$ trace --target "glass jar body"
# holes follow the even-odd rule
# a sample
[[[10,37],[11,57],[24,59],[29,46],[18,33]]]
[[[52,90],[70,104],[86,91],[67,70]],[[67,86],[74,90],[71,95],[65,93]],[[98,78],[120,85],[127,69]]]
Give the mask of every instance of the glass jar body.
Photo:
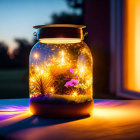
[[[29,85],[30,103],[34,104],[49,105],[70,105],[87,104],[93,101],[92,92],[93,92],[92,85],[92,56],[90,51],[87,45],[82,41],[78,43],[66,43],[60,44],[56,43],[43,43],[37,42],[32,49],[30,54],[29,63]],[[34,114],[36,114],[36,112],[33,106],[33,104],[31,109]]]

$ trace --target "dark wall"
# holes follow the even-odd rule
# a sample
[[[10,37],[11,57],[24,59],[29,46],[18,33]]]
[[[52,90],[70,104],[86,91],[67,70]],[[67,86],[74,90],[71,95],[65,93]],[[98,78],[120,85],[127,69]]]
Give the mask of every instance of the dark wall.
[[[109,51],[110,47],[110,40],[109,42],[110,36],[110,0],[85,0],[85,8],[84,15],[85,23],[87,27],[89,35],[88,36],[87,40],[90,45],[92,45],[92,43],[98,42],[105,46],[102,46]]]
[[[89,46],[91,49],[93,56],[93,61],[94,65],[93,69],[94,73],[94,96],[97,97],[102,97],[102,94],[109,94],[109,81],[110,57],[110,0],[85,0],[84,18],[85,24],[87,27],[88,34],[87,38],[87,42]]]

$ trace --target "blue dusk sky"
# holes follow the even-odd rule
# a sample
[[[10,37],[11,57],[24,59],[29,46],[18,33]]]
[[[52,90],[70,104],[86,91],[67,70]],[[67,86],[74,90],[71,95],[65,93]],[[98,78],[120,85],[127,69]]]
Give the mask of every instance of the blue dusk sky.
[[[0,0],[0,42],[3,42],[9,46],[10,50],[12,50],[17,47],[15,42],[14,41],[15,38],[24,38],[31,42],[33,38],[33,32],[37,31],[32,27],[35,25],[47,24],[51,23],[51,15],[54,13],[60,13],[63,11],[70,13],[72,13],[73,11],[73,9],[69,8],[67,4],[66,0]],[[77,11],[76,11],[75,12],[79,12]]]

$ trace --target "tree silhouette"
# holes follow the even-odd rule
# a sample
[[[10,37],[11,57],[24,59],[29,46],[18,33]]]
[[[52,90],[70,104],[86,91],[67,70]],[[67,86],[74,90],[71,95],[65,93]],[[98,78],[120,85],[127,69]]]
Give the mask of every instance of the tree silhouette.
[[[78,15],[74,13],[75,14],[71,14],[64,12],[63,12],[59,14],[54,13],[52,16],[52,23],[55,24],[82,24],[82,16],[80,15]]]
[[[15,67],[24,68],[28,67],[29,61],[29,54],[31,49],[33,45],[34,44],[30,43],[25,39],[15,39],[15,40],[18,44],[18,48],[14,50],[14,53],[13,51],[15,58],[14,56],[13,62],[15,65]]]
[[[70,6],[68,7],[77,8],[82,8],[83,6],[84,0],[66,0],[68,5]]]
[[[66,0],[67,3],[69,7],[73,9],[73,10],[78,9],[82,10],[81,11],[81,24],[84,24],[84,0]]]
[[[9,68],[7,67],[11,66],[11,60],[8,54],[8,46],[2,42],[0,42],[0,67],[3,68]]]
[[[82,14],[83,14],[84,8],[84,0],[66,0],[69,7],[73,8],[74,9],[81,9]]]
[[[55,24],[80,24],[78,25],[83,24],[83,20],[84,10],[83,11],[84,7],[84,0],[66,0],[68,6],[74,10],[73,13],[68,13],[64,11],[59,14],[54,13],[53,15],[52,13],[52,23]],[[81,14],[77,14],[74,12],[76,9],[80,9],[81,10]]]

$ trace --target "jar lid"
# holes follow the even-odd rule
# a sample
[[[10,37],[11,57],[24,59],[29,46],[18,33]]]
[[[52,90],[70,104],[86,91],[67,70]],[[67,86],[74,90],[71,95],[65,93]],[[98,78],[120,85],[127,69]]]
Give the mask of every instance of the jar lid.
[[[38,29],[39,29],[37,35],[37,39],[53,38],[79,38],[83,40],[83,30],[81,30],[87,26],[82,25],[66,24],[49,24],[47,25],[38,25],[33,27],[33,28]]]

